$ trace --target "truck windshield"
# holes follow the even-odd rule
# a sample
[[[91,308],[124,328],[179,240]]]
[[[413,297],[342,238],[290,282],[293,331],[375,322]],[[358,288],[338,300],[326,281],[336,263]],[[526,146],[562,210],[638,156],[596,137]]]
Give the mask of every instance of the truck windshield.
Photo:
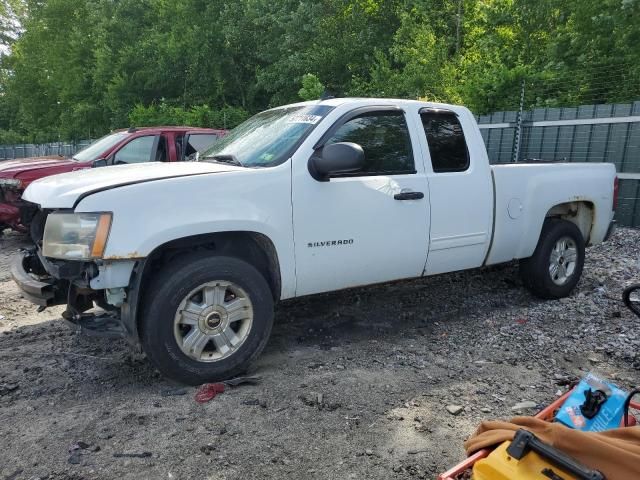
[[[99,156],[126,137],[129,133],[125,132],[117,132],[105,136],[99,139],[75,154],[72,158],[77,161],[91,161],[99,159]]]
[[[277,165],[285,161],[290,156],[300,143],[333,108],[325,105],[308,105],[273,109],[257,114],[234,129],[201,154],[200,161],[220,161],[237,164],[247,167],[268,167]]]

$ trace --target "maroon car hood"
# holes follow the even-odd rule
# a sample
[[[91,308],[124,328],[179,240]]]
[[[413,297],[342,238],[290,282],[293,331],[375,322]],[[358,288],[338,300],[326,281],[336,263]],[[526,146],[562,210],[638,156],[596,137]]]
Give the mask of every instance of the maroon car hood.
[[[12,178],[20,176],[26,172],[30,178],[33,175],[40,177],[35,171],[44,169],[48,172],[41,176],[47,176],[57,173],[61,173],[73,170],[76,168],[84,168],[87,166],[82,162],[78,162],[71,159],[58,156],[50,156],[48,157],[39,157],[0,161],[0,178]]]

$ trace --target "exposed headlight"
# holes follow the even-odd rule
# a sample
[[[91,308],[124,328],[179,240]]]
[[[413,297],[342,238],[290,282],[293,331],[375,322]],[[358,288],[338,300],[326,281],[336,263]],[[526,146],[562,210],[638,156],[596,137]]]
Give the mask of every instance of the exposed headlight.
[[[101,258],[104,252],[111,225],[112,213],[50,213],[47,218],[43,240],[43,255],[46,257],[71,260],[85,260]]]
[[[0,187],[7,187],[18,188],[22,187],[22,182],[20,179],[4,178],[0,178]]]

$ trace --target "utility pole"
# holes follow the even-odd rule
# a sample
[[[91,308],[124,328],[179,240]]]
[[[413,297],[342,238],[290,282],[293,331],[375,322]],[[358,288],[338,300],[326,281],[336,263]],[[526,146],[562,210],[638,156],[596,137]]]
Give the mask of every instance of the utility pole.
[[[525,80],[522,80],[521,89],[520,101],[519,108],[516,121],[516,128],[514,140],[514,144],[512,162],[519,162],[522,139],[522,133],[523,115],[525,95],[525,88],[526,84]]]

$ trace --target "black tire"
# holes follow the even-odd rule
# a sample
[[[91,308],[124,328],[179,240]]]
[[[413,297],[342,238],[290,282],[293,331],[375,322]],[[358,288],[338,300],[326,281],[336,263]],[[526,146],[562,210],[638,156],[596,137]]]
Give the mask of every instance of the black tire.
[[[253,266],[238,258],[208,254],[194,254],[176,259],[164,267],[151,283],[144,297],[143,312],[140,324],[140,334],[142,346],[150,361],[163,375],[184,384],[195,385],[227,379],[243,373],[259,355],[266,345],[272,329],[274,301],[271,290],[263,275]],[[229,356],[213,362],[199,361],[188,356],[182,351],[174,335],[174,319],[180,304],[195,288],[212,281],[227,281],[237,285],[247,293],[253,308],[253,318],[250,329],[243,343]]]
[[[535,250],[531,257],[520,260],[520,274],[525,287],[538,297],[544,299],[557,299],[569,296],[579,281],[584,266],[585,250],[585,242],[581,232],[576,225],[571,222],[560,219],[546,219],[543,225],[542,231]],[[560,285],[555,282],[550,271],[550,261],[553,248],[559,240],[567,237],[572,240],[576,251],[575,267],[564,283]]]
[[[45,225],[47,216],[42,210],[38,210],[32,218],[29,224],[29,232],[31,240],[36,244],[40,244],[43,238]]]
[[[631,310],[636,316],[640,317],[640,302],[635,300],[635,295],[632,299],[632,295],[637,292],[640,293],[640,284],[634,284],[624,289],[622,297],[625,305],[629,310]]]

